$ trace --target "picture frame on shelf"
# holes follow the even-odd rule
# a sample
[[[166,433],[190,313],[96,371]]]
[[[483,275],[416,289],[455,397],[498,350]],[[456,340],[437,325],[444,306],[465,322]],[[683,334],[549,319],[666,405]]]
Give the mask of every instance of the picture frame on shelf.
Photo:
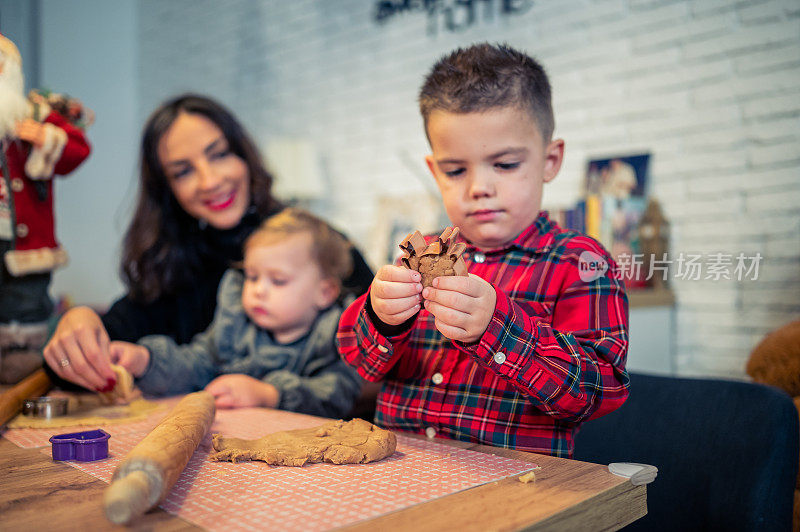
[[[585,215],[584,226],[586,234],[600,241],[609,251],[616,262],[625,270],[623,273],[627,288],[645,288],[650,285],[647,268],[635,264],[633,257],[640,256],[643,252],[639,236],[639,224],[648,206],[650,181],[649,172],[650,153],[635,154],[590,159],[587,163],[583,194]]]

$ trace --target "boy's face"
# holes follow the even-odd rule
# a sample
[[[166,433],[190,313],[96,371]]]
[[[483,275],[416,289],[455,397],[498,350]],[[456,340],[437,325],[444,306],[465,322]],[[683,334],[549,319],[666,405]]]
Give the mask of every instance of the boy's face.
[[[296,340],[308,332],[320,310],[330,305],[335,299],[338,293],[337,285],[333,280],[325,279],[311,252],[312,238],[310,234],[300,233],[273,243],[256,241],[251,242],[245,252],[244,263],[244,281],[242,295],[242,305],[247,316],[259,327],[271,331],[278,342],[286,343]]]
[[[563,157],[564,144],[561,139],[544,144],[538,128],[528,112],[515,107],[510,106],[480,112],[458,113],[436,110],[428,117],[428,133],[433,154],[425,158],[441,192],[446,211],[452,223],[460,228],[463,235],[477,247],[486,250],[498,248],[512,241],[536,219],[541,206],[543,184],[552,180],[560,168]]]

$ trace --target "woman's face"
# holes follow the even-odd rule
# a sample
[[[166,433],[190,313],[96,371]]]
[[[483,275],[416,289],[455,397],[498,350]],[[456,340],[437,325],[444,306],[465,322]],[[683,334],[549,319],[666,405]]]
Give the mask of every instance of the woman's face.
[[[181,112],[158,143],[158,155],[172,191],[180,206],[190,215],[199,220],[203,220],[215,228],[224,229],[232,228],[239,223],[250,203],[250,177],[245,161],[231,151],[227,139],[217,125],[203,115]]]

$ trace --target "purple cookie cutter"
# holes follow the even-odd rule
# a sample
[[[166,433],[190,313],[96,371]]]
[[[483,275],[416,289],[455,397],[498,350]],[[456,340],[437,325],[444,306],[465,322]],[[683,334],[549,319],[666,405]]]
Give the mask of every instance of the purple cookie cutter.
[[[104,459],[108,457],[108,442],[110,435],[103,430],[98,429],[89,431],[56,435],[52,436],[49,441],[52,443],[52,454],[53,460],[59,461],[68,460],[73,460],[85,462]]]

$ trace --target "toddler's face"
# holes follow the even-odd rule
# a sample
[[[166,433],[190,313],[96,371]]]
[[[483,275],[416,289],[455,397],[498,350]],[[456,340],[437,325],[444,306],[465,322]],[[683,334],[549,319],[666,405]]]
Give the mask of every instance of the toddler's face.
[[[528,113],[515,107],[503,107],[482,112],[464,113],[434,111],[428,119],[428,132],[433,153],[426,160],[441,192],[446,211],[452,223],[460,228],[463,235],[480,249],[486,250],[500,247],[515,239],[537,216],[541,206],[543,184],[553,179],[559,170],[563,156],[563,141],[557,140],[544,144],[537,126]]]
[[[296,340],[308,332],[319,311],[332,303],[335,296],[330,293],[332,282],[325,279],[311,252],[312,236],[301,232],[276,243],[263,243],[256,241],[250,244],[245,253],[244,262],[244,282],[242,294],[242,303],[245,313],[257,326],[272,332],[278,342],[287,343]]]

